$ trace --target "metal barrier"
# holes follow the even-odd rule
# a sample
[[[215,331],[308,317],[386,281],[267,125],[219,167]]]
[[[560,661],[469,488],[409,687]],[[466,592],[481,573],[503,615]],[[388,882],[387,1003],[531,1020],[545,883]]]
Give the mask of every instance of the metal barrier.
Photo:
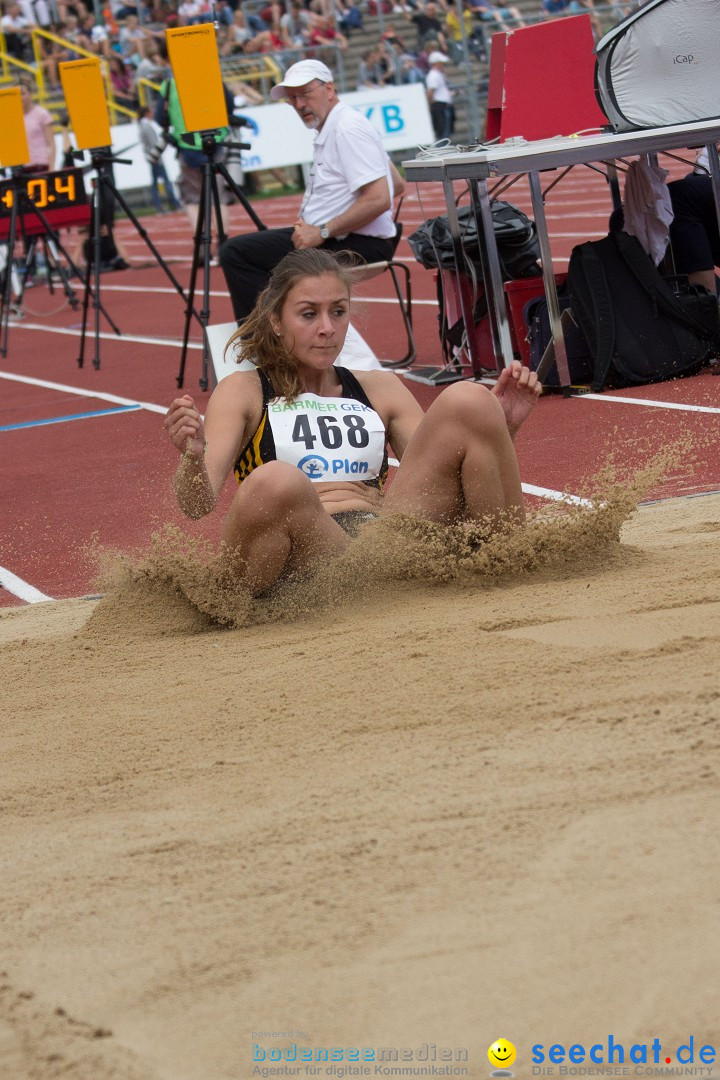
[[[0,85],[14,82],[22,74],[28,75],[35,83],[37,73],[33,65],[14,57],[7,53],[4,33],[0,32],[0,81]]]
[[[263,96],[267,101],[271,87],[282,80],[282,69],[275,58],[274,54],[239,54],[222,57],[220,62],[223,78],[228,81],[238,79],[254,86]]]

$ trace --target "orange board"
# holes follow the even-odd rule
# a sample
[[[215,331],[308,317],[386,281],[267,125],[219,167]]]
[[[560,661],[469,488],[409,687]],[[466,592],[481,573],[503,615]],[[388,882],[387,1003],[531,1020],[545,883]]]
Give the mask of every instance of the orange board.
[[[29,152],[24,121],[20,87],[14,87],[0,89],[0,167],[10,168],[29,164]]]
[[[212,24],[206,23],[201,25],[174,28],[167,31],[166,36],[170,61],[187,132],[209,131],[228,126],[228,121],[215,30]]]
[[[110,124],[100,61],[92,58],[59,63],[59,72],[72,129],[79,149],[94,149],[111,146]]]

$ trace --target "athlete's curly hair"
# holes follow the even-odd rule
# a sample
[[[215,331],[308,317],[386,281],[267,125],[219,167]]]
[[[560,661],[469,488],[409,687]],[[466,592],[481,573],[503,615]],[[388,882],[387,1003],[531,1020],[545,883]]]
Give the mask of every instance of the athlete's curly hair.
[[[259,295],[253,311],[230,339],[225,349],[234,347],[238,364],[247,358],[266,373],[278,395],[292,401],[301,391],[300,380],[295,361],[282,339],[273,329],[272,320],[278,321],[290,290],[302,279],[332,273],[343,283],[351,295],[351,282],[350,267],[359,261],[352,252],[340,252],[335,255],[323,249],[304,249],[291,252],[278,263],[272,272],[268,284]]]

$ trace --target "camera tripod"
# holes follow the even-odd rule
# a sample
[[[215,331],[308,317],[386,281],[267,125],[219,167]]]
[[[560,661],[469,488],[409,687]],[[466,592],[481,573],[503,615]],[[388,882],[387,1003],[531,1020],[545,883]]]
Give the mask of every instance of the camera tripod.
[[[53,229],[45,215],[27,195],[24,181],[25,175],[21,167],[11,169],[12,206],[7,242],[7,259],[2,306],[2,339],[0,345],[0,355],[3,359],[7,355],[8,331],[12,292],[13,264],[14,247],[19,234],[25,241],[27,237],[24,222],[26,215],[37,217],[43,232],[32,237],[26,252],[23,266],[24,270],[19,281],[18,297],[21,302],[25,290],[27,273],[35,255],[38,241],[42,241],[48,269],[48,288],[53,291],[52,274],[57,273],[62,283],[65,294],[74,310],[80,304],[70,281],[70,275],[60,260],[61,255],[72,273],[82,276],[63,246],[57,232]]]
[[[204,156],[201,193],[193,245],[193,253],[180,366],[177,378],[177,387],[183,388],[186,358],[198,270],[201,264],[203,270],[202,305],[199,317],[203,330],[203,350],[201,376],[199,382],[201,390],[207,390],[209,383],[208,375],[209,367],[208,363],[209,351],[206,330],[210,315],[210,250],[212,239],[212,219],[214,210],[218,244],[218,249],[226,238],[221,214],[217,180],[218,173],[243,207],[259,231],[267,228],[259,218],[243,193],[232,178],[223,162],[215,160],[218,145],[214,139],[215,131],[202,131],[201,136]],[[231,148],[250,149],[249,144],[232,142],[220,144]]]
[[[94,315],[94,347],[93,366],[98,370],[100,366],[100,312],[104,315],[115,334],[121,337],[121,331],[101,306],[100,296],[101,251],[103,226],[111,233],[115,201],[120,206],[138,234],[143,240],[158,264],[188,307],[188,319],[193,316],[200,321],[200,317],[192,305],[192,299],[188,302],[184,289],[158,251],[147,232],[136,217],[115,185],[112,173],[112,164],[132,164],[128,160],[113,156],[110,146],[90,151],[94,171],[90,235],[92,255],[87,261],[80,346],[78,366],[83,368],[89,300],[92,296]],[[83,151],[75,151],[73,156],[82,157]]]

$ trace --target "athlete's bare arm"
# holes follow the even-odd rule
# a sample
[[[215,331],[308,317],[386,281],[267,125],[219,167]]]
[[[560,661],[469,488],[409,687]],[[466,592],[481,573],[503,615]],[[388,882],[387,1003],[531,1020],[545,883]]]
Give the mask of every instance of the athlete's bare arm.
[[[164,425],[172,444],[183,454],[174,480],[174,488],[180,507],[186,515],[194,519],[205,516],[215,508],[219,495],[237,456],[259,421],[262,407],[262,394],[258,375],[253,372],[238,372],[228,376],[220,382],[211,396],[204,421],[189,394],[174,400],[167,413]]]

